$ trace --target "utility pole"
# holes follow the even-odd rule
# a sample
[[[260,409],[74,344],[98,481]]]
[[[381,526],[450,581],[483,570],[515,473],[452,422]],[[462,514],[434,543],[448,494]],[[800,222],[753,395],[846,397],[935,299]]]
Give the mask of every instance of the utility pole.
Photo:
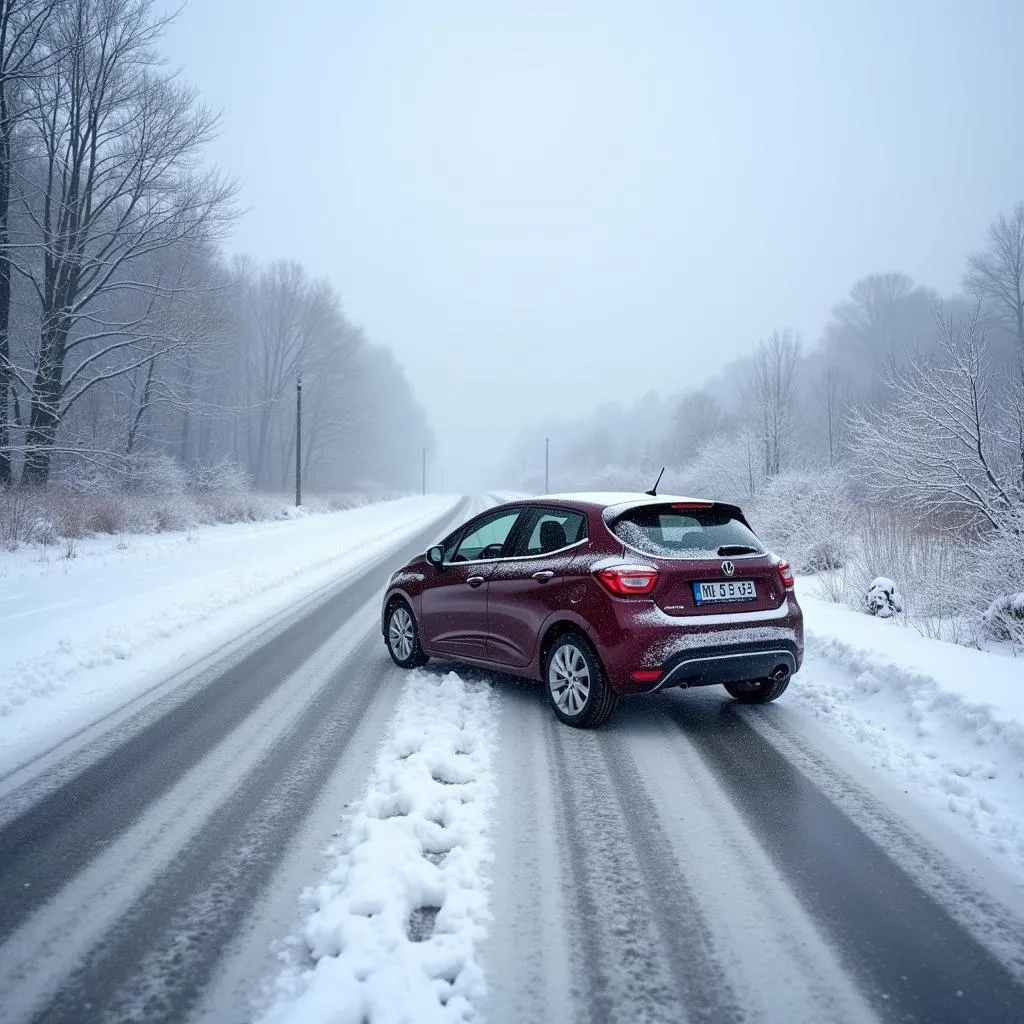
[[[301,454],[302,436],[302,423],[301,419],[302,407],[302,379],[301,374],[297,376],[296,395],[296,438],[295,461],[295,478],[296,494],[295,503],[298,508],[301,504],[301,480],[302,458]]]
[[[425,497],[426,491],[426,467],[427,449],[425,445],[422,450],[422,493]]]
[[[545,437],[545,494],[550,493],[549,482],[549,438]]]

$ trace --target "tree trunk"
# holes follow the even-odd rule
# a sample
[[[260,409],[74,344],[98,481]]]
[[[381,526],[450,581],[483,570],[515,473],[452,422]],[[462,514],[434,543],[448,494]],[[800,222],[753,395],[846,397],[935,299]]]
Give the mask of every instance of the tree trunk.
[[[33,384],[30,418],[26,436],[26,450],[22,480],[24,484],[42,486],[47,483],[51,465],[52,451],[60,421],[60,404],[62,393],[64,362],[69,328],[61,317],[56,324],[44,325],[42,329],[40,362]]]
[[[10,351],[11,266],[9,243],[9,220],[11,169],[10,125],[7,106],[6,84],[0,84],[0,486],[11,484],[13,479],[10,418],[11,414],[12,374]]]

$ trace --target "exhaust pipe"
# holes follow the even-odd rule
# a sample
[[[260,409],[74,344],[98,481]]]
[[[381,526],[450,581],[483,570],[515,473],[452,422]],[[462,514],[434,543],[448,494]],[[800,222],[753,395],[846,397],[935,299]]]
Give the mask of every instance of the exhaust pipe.
[[[784,664],[780,664],[770,672],[770,676],[771,680],[776,683],[781,683],[786,681],[790,675],[790,670],[788,666]]]

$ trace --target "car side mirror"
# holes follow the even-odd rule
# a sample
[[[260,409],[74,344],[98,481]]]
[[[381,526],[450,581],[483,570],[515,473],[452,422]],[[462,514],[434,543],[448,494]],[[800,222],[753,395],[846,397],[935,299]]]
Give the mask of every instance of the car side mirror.
[[[429,563],[439,570],[443,569],[444,561],[443,549],[440,545],[436,545],[429,548],[426,554],[426,558]]]

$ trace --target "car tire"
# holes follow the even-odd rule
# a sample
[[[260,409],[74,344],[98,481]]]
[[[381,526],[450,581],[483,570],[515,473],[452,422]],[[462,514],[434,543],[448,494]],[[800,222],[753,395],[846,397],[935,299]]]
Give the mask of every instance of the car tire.
[[[393,661],[401,668],[410,669],[425,665],[428,659],[421,649],[417,623],[411,609],[405,600],[397,599],[389,605],[386,617],[385,634],[386,646]]]
[[[737,684],[729,683],[724,684],[725,689],[738,702],[746,704],[762,704],[776,700],[788,687],[791,676],[787,676],[780,680],[767,679],[753,680]]]
[[[581,633],[571,632],[558,637],[547,654],[544,667],[544,685],[547,696],[556,717],[565,724],[579,728],[591,728],[604,724],[617,707],[618,696],[612,688],[597,654],[590,642]]]

